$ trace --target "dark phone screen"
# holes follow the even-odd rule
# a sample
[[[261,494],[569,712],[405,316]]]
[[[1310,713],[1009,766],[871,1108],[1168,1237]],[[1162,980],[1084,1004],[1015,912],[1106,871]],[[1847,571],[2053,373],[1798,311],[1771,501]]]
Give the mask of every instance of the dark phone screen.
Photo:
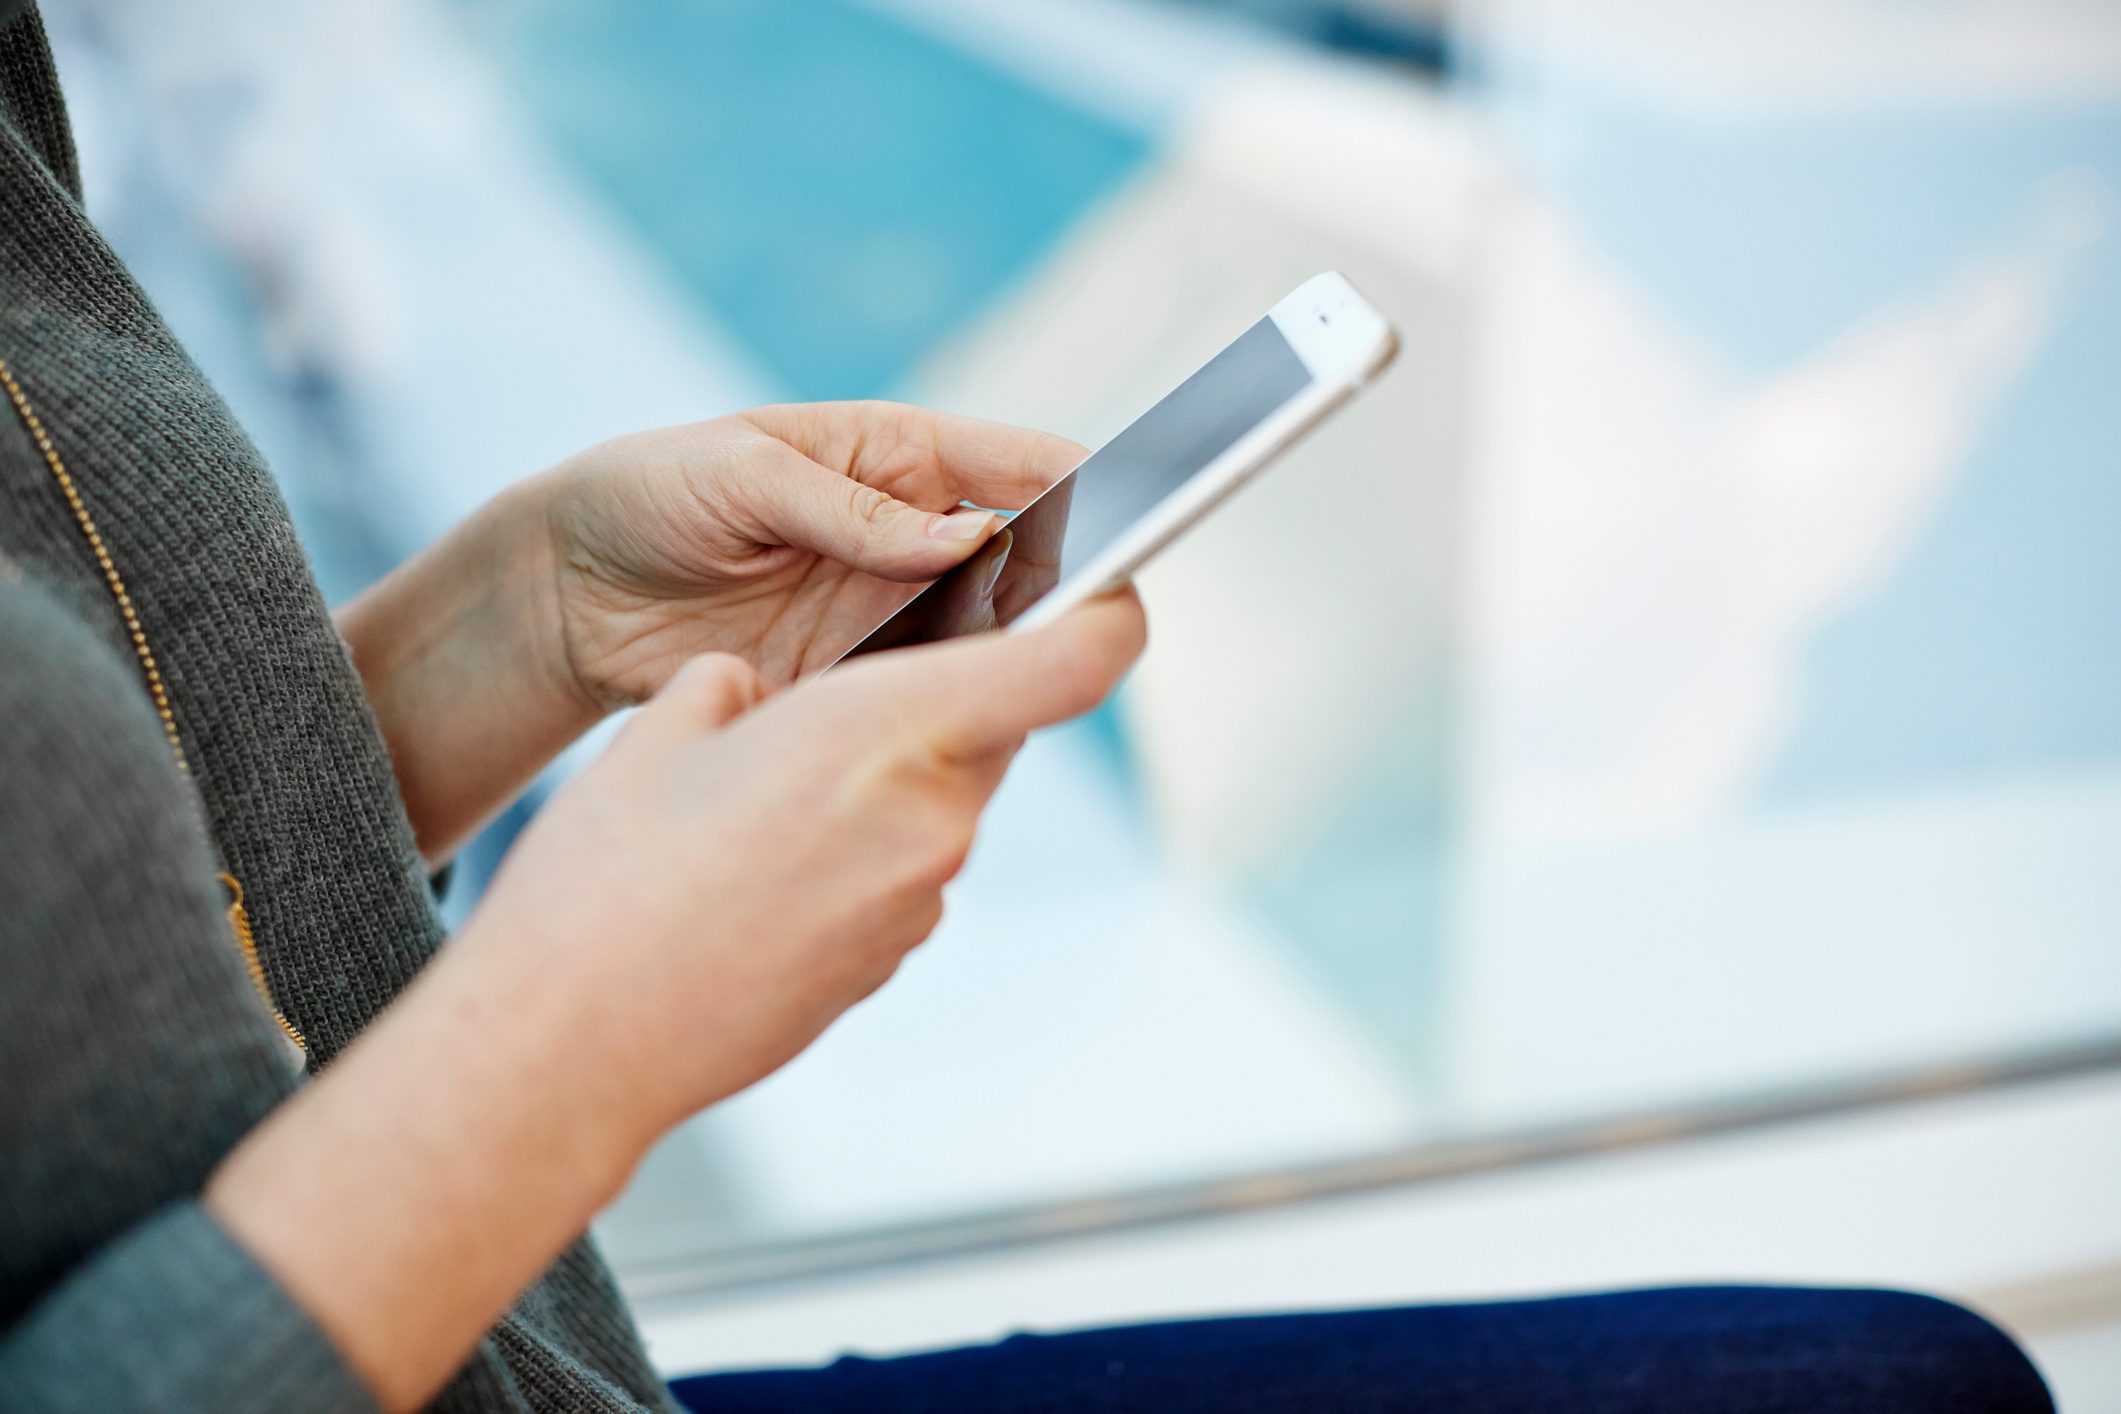
[[[971,558],[928,586],[849,652],[853,654],[929,642],[1008,624],[1113,543],[1120,535],[1308,385],[1311,375],[1270,318],[1263,318],[1126,429],[1008,521]]]

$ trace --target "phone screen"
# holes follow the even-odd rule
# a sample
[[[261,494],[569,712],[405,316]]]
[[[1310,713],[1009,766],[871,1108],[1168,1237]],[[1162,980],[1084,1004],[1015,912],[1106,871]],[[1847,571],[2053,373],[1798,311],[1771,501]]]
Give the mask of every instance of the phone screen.
[[[1309,385],[1312,375],[1271,318],[1263,318],[1126,429],[1009,520],[973,556],[925,588],[851,651],[849,655],[934,641],[1007,625],[1095,557],[1178,488]]]

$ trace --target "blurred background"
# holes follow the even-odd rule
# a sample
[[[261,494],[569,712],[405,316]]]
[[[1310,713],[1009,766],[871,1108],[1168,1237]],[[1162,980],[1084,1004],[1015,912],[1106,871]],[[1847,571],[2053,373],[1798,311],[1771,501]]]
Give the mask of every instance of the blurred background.
[[[509,481],[607,435],[783,399],[896,396],[1103,441],[1308,274],[1339,267],[1400,325],[1405,352],[1382,385],[1148,573],[1156,646],[1114,707],[1033,743],[998,800],[942,930],[889,987],[783,1074],[674,1134],[601,1228],[671,1370],[938,1345],[1032,1325],[1712,1277],[1912,1283],[1980,1302],[2022,1331],[2074,1410],[2121,1409],[2121,13],[2111,0],[1121,0],[191,0],[47,0],[95,214],[269,455],[334,599],[349,595]],[[461,915],[537,793],[463,861],[448,906]]]

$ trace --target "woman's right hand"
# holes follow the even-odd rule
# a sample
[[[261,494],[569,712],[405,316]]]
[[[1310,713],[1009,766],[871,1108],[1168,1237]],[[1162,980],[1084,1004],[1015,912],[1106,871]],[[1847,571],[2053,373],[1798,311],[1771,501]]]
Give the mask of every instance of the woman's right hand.
[[[505,972],[527,968],[576,1000],[583,1034],[569,1043],[627,1076],[644,1138],[770,1074],[886,979],[941,918],[943,888],[965,861],[979,815],[1027,731],[1081,714],[1103,700],[1141,651],[1146,626],[1131,590],[1033,633],[979,637],[856,660],[756,707],[766,690],[755,671],[731,655],[696,658],[629,723],[606,754],[553,799],[517,844],[455,950]]]
[[[755,710],[758,680],[730,658],[698,660],[658,693],[600,760],[555,798],[517,845],[473,919],[373,1025],[225,1157],[203,1194],[208,1211],[306,1308],[388,1411],[423,1407],[525,1286],[579,1234],[665,1128],[773,1071],[887,977],[941,916],[941,890],[969,849],[977,817],[1026,732],[1085,712],[1105,697],[1144,643],[1142,610],[1130,591],[1088,606],[1045,628],[876,655],[795,687]]]

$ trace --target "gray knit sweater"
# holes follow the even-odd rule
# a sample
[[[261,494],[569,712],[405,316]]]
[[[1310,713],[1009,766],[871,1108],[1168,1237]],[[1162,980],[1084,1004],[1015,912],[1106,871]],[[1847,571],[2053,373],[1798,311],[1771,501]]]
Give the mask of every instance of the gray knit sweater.
[[[35,6],[0,0],[0,349],[82,490],[157,653],[193,773],[177,772],[110,592],[50,472],[11,405],[0,401],[0,1411],[339,1412],[374,1405],[314,1323],[195,1201],[215,1162],[301,1082],[244,970],[215,875],[224,866],[243,881],[271,993],[311,1043],[310,1066],[326,1065],[406,984],[441,941],[441,930],[380,738],[273,484],[255,451],[83,214],[71,139]],[[535,1284],[432,1407],[449,1411],[668,1409],[604,1265],[585,1240]]]

